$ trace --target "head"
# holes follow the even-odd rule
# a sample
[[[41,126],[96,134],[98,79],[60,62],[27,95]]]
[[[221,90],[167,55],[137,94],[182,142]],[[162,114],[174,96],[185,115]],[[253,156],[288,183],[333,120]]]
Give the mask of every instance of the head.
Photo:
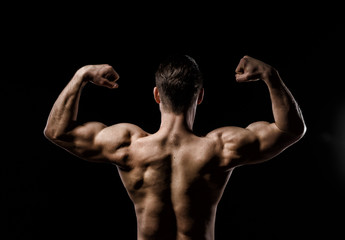
[[[194,59],[187,55],[172,55],[160,64],[155,74],[155,79],[156,85],[154,92],[156,102],[161,104],[164,111],[172,112],[176,114],[182,114],[188,112],[192,108],[201,103],[203,98],[203,80],[202,75],[196,62]]]

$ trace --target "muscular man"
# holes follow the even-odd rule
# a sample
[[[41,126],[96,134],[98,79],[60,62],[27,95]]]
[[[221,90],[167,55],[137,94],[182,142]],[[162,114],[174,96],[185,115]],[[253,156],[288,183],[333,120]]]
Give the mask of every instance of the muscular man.
[[[274,122],[255,122],[244,128],[230,126],[216,129],[202,137],[195,135],[192,130],[197,107],[203,100],[202,76],[196,61],[188,56],[174,56],[161,63],[155,74],[156,86],[153,91],[155,100],[159,105],[161,116],[161,124],[159,130],[152,135],[134,124],[123,123],[107,126],[99,122],[77,123],[78,102],[83,88],[89,82],[109,88],[117,88],[119,76],[110,65],[88,65],[79,69],[57,99],[51,110],[44,133],[49,140],[73,154],[88,161],[111,163],[116,165],[124,185],[134,205],[137,219],[137,236],[139,240],[213,240],[217,205],[233,170],[238,166],[263,162],[271,159],[302,138],[306,129],[301,111],[293,96],[281,79],[276,69],[260,60],[247,56],[241,59],[235,71],[236,82],[245,82],[261,80],[267,85],[271,99]]]

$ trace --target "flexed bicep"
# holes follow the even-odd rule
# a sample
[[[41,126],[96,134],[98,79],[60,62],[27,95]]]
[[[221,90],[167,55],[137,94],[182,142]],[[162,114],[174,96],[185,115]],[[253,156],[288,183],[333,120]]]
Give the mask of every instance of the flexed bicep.
[[[82,124],[75,127],[58,138],[54,139],[53,142],[64,149],[80,158],[87,160],[96,159],[102,159],[102,146],[95,143],[96,137],[101,131],[107,127],[107,126],[102,123],[98,122],[88,122],[83,124]]]
[[[258,121],[260,122],[255,122],[249,125],[246,129],[250,131],[257,139],[259,146],[258,150],[257,155],[252,157],[251,162],[254,163],[265,161],[271,159],[279,154],[295,142],[295,138],[289,134],[280,130],[275,123],[271,123],[264,121]]]

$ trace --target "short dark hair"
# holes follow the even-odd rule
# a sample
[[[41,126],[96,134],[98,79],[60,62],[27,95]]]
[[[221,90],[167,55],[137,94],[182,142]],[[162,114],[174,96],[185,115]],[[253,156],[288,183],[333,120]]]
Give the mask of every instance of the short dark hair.
[[[198,95],[200,90],[203,86],[203,77],[198,65],[195,60],[191,57],[187,55],[172,55],[167,58],[159,64],[158,68],[155,74],[155,81],[160,95],[160,99],[162,103],[166,110],[171,111],[178,114],[182,113],[187,110]]]

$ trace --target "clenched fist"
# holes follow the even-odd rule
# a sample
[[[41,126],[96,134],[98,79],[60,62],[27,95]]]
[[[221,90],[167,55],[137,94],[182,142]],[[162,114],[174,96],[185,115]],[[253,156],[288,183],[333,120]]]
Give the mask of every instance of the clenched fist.
[[[271,66],[261,61],[254,58],[248,56],[244,56],[240,61],[235,71],[235,77],[237,82],[243,82],[256,81],[260,79],[265,81],[269,79],[272,75],[278,75],[277,71]]]
[[[113,69],[113,67],[107,64],[99,64],[97,65],[87,65],[78,70],[78,72],[82,77],[84,81],[89,81],[99,86],[103,86],[109,88],[118,88],[118,84],[116,82],[119,78],[119,76],[117,72]]]

